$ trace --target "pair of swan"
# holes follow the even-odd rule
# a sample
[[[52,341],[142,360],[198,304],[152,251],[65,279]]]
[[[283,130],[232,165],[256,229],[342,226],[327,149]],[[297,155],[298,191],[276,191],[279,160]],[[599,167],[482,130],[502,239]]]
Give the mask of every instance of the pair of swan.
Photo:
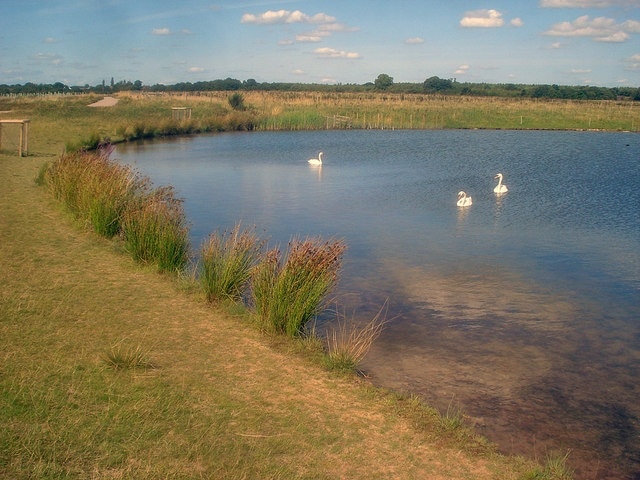
[[[472,197],[467,195],[465,191],[459,191],[458,194],[457,206],[464,207],[471,206],[473,202]],[[508,190],[507,186],[502,183],[503,179],[503,173],[498,173],[494,178],[498,178],[498,184],[493,190],[497,195],[501,195],[509,191]]]

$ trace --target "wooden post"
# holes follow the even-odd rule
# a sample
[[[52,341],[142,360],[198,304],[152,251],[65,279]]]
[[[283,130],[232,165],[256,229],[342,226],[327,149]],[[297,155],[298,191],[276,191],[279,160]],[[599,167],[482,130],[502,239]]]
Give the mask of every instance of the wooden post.
[[[28,120],[24,120],[23,126],[24,130],[24,150],[25,154],[28,154],[28,146],[29,134],[30,120],[26,119]]]
[[[11,119],[9,120],[0,120],[0,149],[2,145],[2,124],[20,124],[19,144],[18,148],[19,156],[23,156],[23,153],[26,154],[28,153],[28,137],[30,120],[26,119],[16,120]]]

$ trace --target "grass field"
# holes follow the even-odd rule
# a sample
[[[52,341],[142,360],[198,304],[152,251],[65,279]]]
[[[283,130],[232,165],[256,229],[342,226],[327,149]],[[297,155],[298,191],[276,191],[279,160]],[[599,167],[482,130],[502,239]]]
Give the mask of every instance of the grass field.
[[[67,146],[78,146],[105,139],[115,141],[177,134],[237,130],[297,130],[335,128],[351,128],[442,129],[446,128],[640,131],[640,102],[622,101],[583,101],[516,99],[507,98],[365,93],[259,92],[242,92],[246,109],[239,111],[230,107],[228,92],[204,92],[198,95],[176,94],[155,95],[138,93],[119,93],[116,107],[86,108],[89,104],[103,97],[89,95],[0,98],[0,118],[31,118],[31,138],[48,153],[59,153]],[[171,107],[189,107],[193,113],[188,121],[172,120]]]
[[[13,479],[54,478],[191,478],[260,479],[323,478],[537,479],[568,478],[560,454],[528,459],[503,455],[464,425],[464,412],[437,412],[413,397],[374,388],[364,379],[325,370],[314,346],[302,341],[264,333],[248,322],[242,312],[213,307],[186,279],[142,267],[126,255],[121,241],[97,236],[66,213],[48,191],[34,182],[44,163],[58,157],[68,142],[76,142],[95,132],[109,137],[134,122],[149,125],[164,121],[171,104],[193,106],[193,118],[212,110],[223,116],[235,114],[225,106],[226,98],[124,98],[112,109],[87,109],[88,97],[0,100],[2,118],[31,118],[30,154],[22,158],[6,150],[0,156],[0,477]],[[245,103],[257,106],[260,100],[248,95]],[[259,111],[274,107],[264,101]]]

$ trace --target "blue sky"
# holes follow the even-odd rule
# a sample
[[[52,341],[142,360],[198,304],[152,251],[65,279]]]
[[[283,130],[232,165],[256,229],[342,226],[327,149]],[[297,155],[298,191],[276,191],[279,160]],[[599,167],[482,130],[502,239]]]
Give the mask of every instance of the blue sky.
[[[203,81],[230,77],[242,80],[252,78],[260,82],[365,83],[385,72],[397,82],[422,82],[431,75],[471,82],[617,86],[640,87],[640,0],[326,0],[207,0],[0,0],[0,84],[64,82],[69,85],[94,85],[112,80],[141,80],[145,85]]]

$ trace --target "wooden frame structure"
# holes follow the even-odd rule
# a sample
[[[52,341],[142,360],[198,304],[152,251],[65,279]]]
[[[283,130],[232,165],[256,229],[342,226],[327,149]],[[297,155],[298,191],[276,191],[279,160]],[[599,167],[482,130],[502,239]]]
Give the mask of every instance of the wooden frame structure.
[[[190,120],[191,118],[191,108],[189,107],[172,107],[172,119],[175,120],[181,121]]]
[[[27,155],[28,151],[28,140],[30,120],[28,119],[5,119],[0,121],[0,150],[2,146],[2,128],[3,124],[20,124],[20,135],[18,149],[19,156]]]

